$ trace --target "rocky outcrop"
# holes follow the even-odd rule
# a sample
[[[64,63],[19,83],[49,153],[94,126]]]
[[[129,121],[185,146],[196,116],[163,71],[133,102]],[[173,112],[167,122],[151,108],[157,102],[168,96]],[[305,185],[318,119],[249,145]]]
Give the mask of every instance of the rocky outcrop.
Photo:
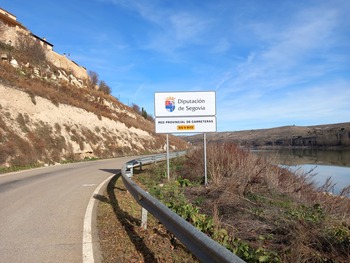
[[[71,84],[78,88],[86,87],[85,83],[86,79],[80,79],[71,73],[69,75],[64,69],[52,70],[49,65],[42,69],[36,66],[32,66],[29,62],[26,63],[18,62],[16,58],[12,57],[11,59],[5,54],[1,54],[1,58],[2,63],[9,63],[13,67],[21,70],[22,75],[27,75],[33,78],[46,79],[56,83],[63,81],[67,83]]]
[[[46,59],[56,67],[61,69],[67,72],[71,72],[77,79],[86,80],[88,79],[88,75],[86,69],[70,59],[64,55],[59,54],[52,49],[44,49],[46,57]],[[30,31],[24,28],[13,27],[5,25],[0,19],[0,41],[11,46],[16,47],[19,45],[19,40],[24,37],[29,37],[32,35]],[[1,57],[3,60],[3,56],[8,56],[8,54],[2,54]],[[7,60],[11,60],[11,58],[6,58]]]

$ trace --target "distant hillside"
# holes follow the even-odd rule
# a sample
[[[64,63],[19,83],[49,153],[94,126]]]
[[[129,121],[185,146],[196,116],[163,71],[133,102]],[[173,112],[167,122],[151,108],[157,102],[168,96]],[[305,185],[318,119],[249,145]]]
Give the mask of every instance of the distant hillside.
[[[243,131],[211,133],[207,134],[207,138],[208,142],[234,142],[240,145],[250,147],[315,147],[313,148],[322,147],[350,147],[350,122],[346,123],[311,126],[287,126],[268,129],[247,130]],[[183,138],[188,141],[195,144],[200,142],[204,139],[202,135],[196,135]]]

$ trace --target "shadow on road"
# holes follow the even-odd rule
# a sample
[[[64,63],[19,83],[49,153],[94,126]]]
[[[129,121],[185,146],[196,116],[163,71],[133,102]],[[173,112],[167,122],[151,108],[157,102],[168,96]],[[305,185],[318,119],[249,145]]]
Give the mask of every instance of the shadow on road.
[[[119,169],[99,169],[102,171],[109,172],[107,173],[115,174],[116,175],[120,173],[122,171]]]
[[[116,174],[110,181],[107,186],[107,190],[108,198],[101,195],[94,196],[94,198],[99,200],[99,201],[107,203],[111,205],[113,209],[114,213],[116,217],[122,225],[128,236],[130,240],[134,245],[137,251],[143,255],[144,261],[145,263],[157,262],[154,253],[150,250],[148,248],[144,242],[143,243],[143,238],[138,235],[133,229],[135,225],[141,226],[141,220],[135,218],[131,216],[127,213],[122,210],[119,205],[115,193],[115,189],[118,189],[120,191],[126,191],[125,189],[121,189],[115,186],[117,181],[120,177],[120,170],[106,169],[102,169],[112,173],[113,170]]]

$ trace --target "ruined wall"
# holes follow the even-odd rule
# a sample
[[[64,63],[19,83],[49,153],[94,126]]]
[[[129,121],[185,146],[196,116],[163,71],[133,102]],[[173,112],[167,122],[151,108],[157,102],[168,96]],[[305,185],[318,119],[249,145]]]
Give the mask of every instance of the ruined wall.
[[[77,78],[82,79],[87,79],[88,77],[87,71],[84,67],[80,66],[69,59],[65,56],[59,54],[54,51],[47,51],[46,54],[47,60],[56,66],[56,67],[61,68],[68,72],[72,74]]]
[[[77,78],[86,80],[89,77],[85,68],[77,64],[63,55],[61,55],[50,49],[45,49],[47,60],[53,64],[57,67],[63,69],[70,74],[74,75]],[[30,31],[17,27],[11,27],[4,23],[0,19],[0,41],[15,47],[18,46],[18,40],[21,34],[30,35]]]

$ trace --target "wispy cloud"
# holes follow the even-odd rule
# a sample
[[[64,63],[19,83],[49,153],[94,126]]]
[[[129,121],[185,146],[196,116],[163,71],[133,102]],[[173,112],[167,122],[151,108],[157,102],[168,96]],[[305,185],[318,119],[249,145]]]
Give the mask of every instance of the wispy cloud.
[[[141,44],[143,45],[139,47],[142,48],[159,52],[173,56],[175,51],[180,48],[186,47],[187,45],[195,43],[200,43],[202,34],[210,27],[208,17],[203,17],[199,14],[190,11],[179,9],[173,9],[164,4],[162,1],[149,1],[145,2],[141,1],[105,0],[101,0],[107,2],[111,2],[126,9],[133,11],[146,21],[157,25],[158,30],[155,30],[147,32],[149,41]]]
[[[215,90],[217,90],[226,82],[232,77],[232,73],[230,72],[226,72],[219,81],[219,83],[215,86]]]
[[[345,114],[349,113],[350,87],[349,77],[345,80],[331,79],[332,73],[344,68],[344,59],[329,51],[336,48],[339,43],[336,31],[342,20],[339,16],[338,8],[320,7],[306,9],[295,15],[293,21],[281,31],[274,30],[269,24],[270,31],[264,25],[254,27],[255,32],[254,41],[260,42],[260,48],[254,50],[249,53],[244,61],[238,63],[228,69],[232,73],[232,77],[227,81],[219,82],[220,91],[219,98],[222,103],[219,112],[221,120],[225,123],[246,122],[247,128],[257,126],[256,120],[268,120],[288,124],[292,120],[306,121],[311,122],[317,116],[318,121],[333,122],[345,120]],[[339,113],[338,120],[333,117]],[[265,127],[272,125],[267,123]]]
[[[289,82],[289,85],[297,84],[313,77],[322,75],[334,69],[334,55],[327,55],[327,51],[333,46],[335,36],[332,33],[337,24],[337,11],[328,9],[321,11],[317,9],[315,10],[304,11],[296,17],[294,23],[287,27],[281,32],[272,29],[271,34],[267,37],[268,32],[264,31],[265,35],[263,41],[258,37],[264,33],[257,32],[254,40],[261,43],[262,48],[254,50],[243,63],[238,64],[236,68],[237,76],[230,84],[252,88],[260,88],[264,87],[268,92],[272,89],[277,89],[285,87]],[[322,19],[319,18],[322,13]]]
[[[182,41],[192,41],[197,38],[197,36],[201,34],[207,28],[208,24],[205,20],[198,17],[192,16],[194,15],[186,12],[182,12],[182,13],[173,14],[170,18],[170,23],[172,30],[170,31],[175,32],[176,39]]]

